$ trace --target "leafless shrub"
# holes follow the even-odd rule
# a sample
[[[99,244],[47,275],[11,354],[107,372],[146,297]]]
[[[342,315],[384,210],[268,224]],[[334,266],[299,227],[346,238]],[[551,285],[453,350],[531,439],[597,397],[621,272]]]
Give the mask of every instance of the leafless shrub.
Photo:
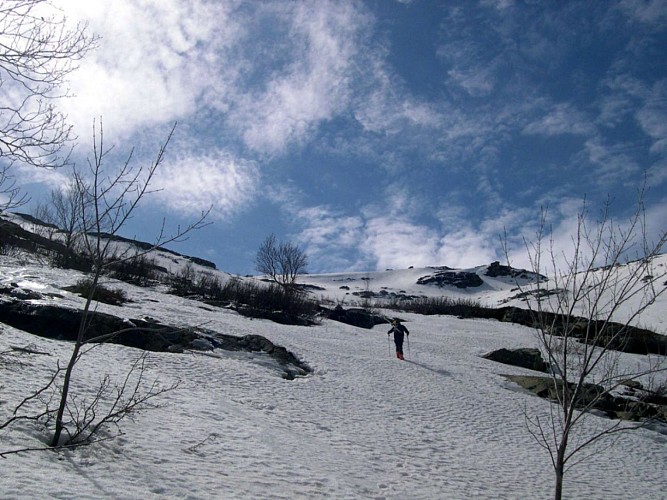
[[[143,254],[136,253],[132,258],[124,259],[110,259],[112,260],[108,267],[110,276],[116,279],[141,286],[145,286],[155,281],[159,276],[157,270],[155,259]]]
[[[101,285],[99,282],[94,285],[93,280],[89,278],[79,279],[73,286],[65,288],[69,291],[80,294],[82,297],[86,298],[91,297],[91,300],[104,303],[111,305],[121,305],[128,302],[127,294],[121,288],[111,288]]]
[[[146,363],[149,353],[143,352],[132,364],[125,377],[122,381],[114,383],[108,374],[104,375],[95,392],[87,397],[74,396],[69,399],[66,406],[67,421],[63,425],[63,432],[67,436],[63,444],[68,445],[91,442],[98,438],[102,430],[108,430],[113,427],[120,434],[119,424],[123,419],[131,418],[143,410],[158,407],[152,400],[162,395],[177,388],[179,383],[168,386],[162,386],[157,379],[150,382],[146,381]]]
[[[109,151],[104,146],[101,124],[99,131],[93,126],[94,147],[88,175],[75,169],[74,177],[81,206],[79,223],[83,236],[81,240],[86,258],[92,263],[85,303],[75,342],[67,365],[61,368],[59,360],[49,381],[29,395],[14,408],[12,415],[0,422],[0,431],[22,420],[42,421],[53,431],[50,447],[72,446],[89,441],[104,427],[115,425],[141,408],[150,406],[149,401],[174,387],[161,387],[156,381],[148,384],[145,378],[145,356],[140,358],[129,369],[123,383],[115,384],[105,374],[93,396],[85,399],[78,393],[69,393],[77,364],[87,352],[85,346],[102,342],[131,329],[119,331],[101,338],[87,339],[86,334],[96,311],[91,306],[100,288],[100,276],[118,262],[139,258],[161,245],[178,240],[191,231],[202,228],[208,212],[203,213],[198,220],[168,237],[162,227],[154,245],[139,254],[117,253],[114,249],[114,237],[127,221],[145,195],[156,170],[162,161],[173,130],[159,151],[153,163],[149,167],[136,169],[131,164],[131,155],[115,174],[105,171],[104,164]],[[21,450],[1,452],[0,456],[22,451],[42,448],[25,448]]]
[[[664,269],[659,269],[652,263],[667,241],[667,233],[663,230],[655,243],[651,244],[647,235],[643,207],[643,190],[640,190],[637,208],[626,224],[619,224],[611,219],[607,203],[598,224],[593,224],[588,220],[586,203],[579,214],[576,232],[572,237],[572,247],[566,254],[556,250],[554,242],[550,237],[546,210],[542,213],[539,229],[534,241],[526,241],[525,245],[533,272],[552,276],[552,281],[540,281],[530,290],[517,283],[521,291],[525,291],[526,303],[534,319],[538,342],[552,369],[551,375],[556,402],[546,419],[526,414],[527,430],[550,455],[555,474],[554,499],[562,498],[563,479],[567,470],[589,456],[597,454],[594,445],[603,438],[635,428],[641,424],[626,424],[617,419],[588,433],[582,424],[592,414],[592,410],[613,391],[629,381],[663,374],[667,367],[664,357],[655,358],[659,361],[633,371],[620,369],[618,348],[629,342],[633,323],[647,310],[666,289],[658,285],[667,275]],[[641,251],[638,259],[627,263],[627,256],[634,247]],[[617,316],[623,318],[623,323],[613,323]],[[592,394],[589,387],[600,388]],[[552,290],[561,291],[553,295]]]
[[[308,258],[304,251],[297,246],[290,242],[277,242],[275,237],[272,233],[264,241],[257,252],[256,259],[256,270],[266,275],[281,286],[293,289],[298,275],[305,273],[308,262]]]

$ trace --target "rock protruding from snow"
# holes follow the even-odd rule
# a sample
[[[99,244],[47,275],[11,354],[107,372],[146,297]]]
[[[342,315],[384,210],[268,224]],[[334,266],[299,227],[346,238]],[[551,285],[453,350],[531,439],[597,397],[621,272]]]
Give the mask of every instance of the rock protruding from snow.
[[[543,359],[540,351],[536,348],[521,348],[512,350],[503,348],[484,355],[483,358],[505,364],[524,368],[541,372],[547,372],[547,364]]]
[[[97,312],[91,315],[90,323],[85,333],[85,340],[93,342],[108,342],[149,351],[181,353],[187,350],[209,351],[218,348],[232,351],[263,352],[280,365],[284,378],[291,379],[311,373],[312,369],[284,347],[276,345],[260,335],[248,335],[241,337],[221,334],[196,328],[179,327],[162,324],[153,319],[134,319],[122,318],[106,313]],[[38,336],[60,340],[72,341],[76,339],[83,311],[48,305],[31,304],[23,301],[11,300],[0,301],[0,322]]]
[[[330,319],[361,328],[372,329],[375,325],[389,323],[385,316],[375,314],[360,308],[355,308],[345,309],[339,305],[333,310],[322,308],[325,315]]]
[[[484,282],[476,273],[464,271],[451,271],[438,271],[431,275],[421,277],[417,280],[417,284],[422,285],[435,285],[441,288],[445,286],[453,286],[460,289],[467,288],[474,288],[482,286]]]

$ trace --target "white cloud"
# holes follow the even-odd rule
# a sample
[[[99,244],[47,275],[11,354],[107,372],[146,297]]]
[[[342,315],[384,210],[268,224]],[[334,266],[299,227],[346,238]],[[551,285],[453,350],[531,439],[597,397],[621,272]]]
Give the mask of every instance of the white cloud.
[[[636,221],[640,223],[631,230],[629,222],[636,214],[639,206],[631,204],[627,207],[619,207],[609,206],[609,210],[622,209],[615,217],[611,211],[604,219],[604,226],[600,226],[603,205],[573,198],[564,198],[559,202],[554,204],[547,213],[542,229],[540,273],[548,275],[565,272],[575,264],[575,255],[579,260],[577,265],[587,266],[589,261],[594,259],[594,249],[598,242],[603,242],[602,249],[597,248],[594,266],[607,265],[605,243],[613,243],[612,247],[622,241],[619,235],[623,233],[623,238],[628,237],[628,242],[625,246],[626,254],[621,256],[621,260],[640,258],[644,235],[649,246],[656,245],[667,230],[664,223],[667,218],[667,201],[662,200],[646,210],[643,225],[641,217]],[[512,266],[532,269],[525,246],[521,245],[519,238],[515,238],[511,254]],[[536,252],[538,239],[534,231],[532,234],[524,234],[529,245],[533,259],[537,256]],[[535,224],[535,229],[539,228],[539,224]]]
[[[608,77],[603,83],[607,91],[602,96],[599,103],[600,113],[598,120],[604,125],[608,127],[612,127],[617,125],[634,112],[638,102],[642,100],[646,94],[645,84],[633,76],[626,74],[619,74]]]
[[[667,4],[662,0],[624,0],[620,3],[620,7],[624,10],[631,16],[641,22],[648,24],[658,24],[667,20]]]
[[[469,227],[465,227],[457,231],[447,234],[440,239],[436,256],[436,261],[455,268],[468,268],[490,263],[498,259],[499,251],[498,252],[499,242],[498,237],[492,237],[479,231]]]
[[[321,123],[332,118],[347,108],[351,90],[350,86],[360,31],[366,26],[366,16],[351,3],[309,2],[282,4],[286,10],[283,14],[289,24],[289,53],[284,55],[291,61],[278,73],[270,75],[260,92],[251,92],[243,96],[229,118],[242,128],[244,140],[248,146],[257,151],[270,154],[280,153],[291,144],[297,144],[306,140]]]
[[[378,269],[433,266],[431,265],[445,265],[456,268],[468,268],[491,262],[500,258],[498,234],[489,234],[482,230],[473,228],[462,222],[458,229],[444,233],[426,225],[414,222],[406,217],[379,216],[367,220],[364,229],[363,239],[360,243],[360,251],[365,254],[368,262],[373,262]]]
[[[350,252],[355,252],[363,234],[363,221],[361,217],[354,215],[345,215],[337,212],[327,207],[311,207],[298,210],[297,218],[305,226],[298,236],[298,242],[305,246],[306,251],[312,263],[316,263],[319,269],[351,270],[355,267],[350,262]]]
[[[516,0],[482,0],[480,4],[494,7],[499,10],[503,10],[514,5]]]
[[[360,251],[373,261],[378,269],[393,268],[405,268],[411,266],[422,267],[434,263],[434,249],[437,245],[438,238],[436,233],[432,229],[412,223],[404,218],[396,218],[391,217],[377,217],[369,219],[365,224],[363,239],[360,243]]]
[[[650,245],[657,245],[659,240],[667,234],[667,198],[663,197],[659,202],[654,204],[646,210],[646,224],[647,240]],[[662,252],[667,251],[667,246],[662,246]]]
[[[161,191],[155,194],[159,201],[172,211],[188,215],[197,215],[213,206],[211,217],[219,219],[224,219],[233,215],[252,203],[254,198],[259,180],[259,171],[254,163],[238,159],[226,152],[218,150],[208,152],[202,155],[182,153],[169,158],[160,168],[153,186]]]
[[[68,168],[50,169],[46,168],[36,168],[31,166],[20,164],[15,164],[12,169],[12,173],[15,177],[18,185],[41,184],[45,185],[48,189],[64,189],[70,182],[72,178],[71,170]]]
[[[400,87],[400,78],[391,71],[380,57],[375,57],[369,60],[365,76],[368,80],[370,91],[361,93],[354,104],[354,116],[366,131],[375,133],[388,134],[397,134],[403,132],[408,128],[417,127],[440,127],[443,119],[434,107],[411,96]]]
[[[636,117],[638,122],[646,134],[654,141],[651,147],[651,152],[659,154],[667,152],[667,80],[663,79],[655,84],[647,94],[643,106],[637,113]]]
[[[448,71],[448,83],[460,87],[470,95],[476,97],[485,96],[489,94],[494,90],[495,84],[492,67],[483,68],[475,67],[464,68],[466,69],[456,68]]]
[[[626,74],[618,74],[606,81],[605,86],[609,89],[609,93],[600,100],[600,115],[599,119],[605,126],[612,127],[618,125],[625,119],[630,116],[634,118],[645,134],[649,136],[653,142],[650,149],[652,153],[660,154],[667,151],[667,122],[665,118],[667,114],[667,79],[661,79],[650,85],[643,81]]]
[[[663,183],[667,181],[667,158],[657,162],[648,169],[647,170],[647,181],[650,186],[658,186]]]
[[[536,135],[540,135],[548,137],[562,134],[589,135],[595,130],[584,114],[576,109],[571,104],[558,104],[545,115],[525,126],[523,130],[523,134]]]
[[[88,22],[90,31],[100,37],[98,46],[81,61],[79,69],[71,75],[71,88],[76,97],[62,102],[62,108],[79,130],[87,130],[94,118],[101,116],[123,138],[144,127],[175,120],[195,112],[210,88],[216,86],[219,92],[224,89],[225,67],[220,64],[220,51],[238,36],[238,28],[231,17],[226,3],[182,0],[119,0],[112,2],[92,2],[85,0],[54,0],[71,19]]]
[[[499,236],[503,229],[498,224],[515,221],[519,215],[506,212],[499,215],[500,220],[490,220],[477,229],[470,226],[463,209],[455,210],[451,207],[442,212],[447,214],[448,222],[440,229],[416,221],[420,211],[419,203],[404,189],[390,188],[384,205],[368,205],[354,215],[349,215],[325,206],[299,207],[292,193],[287,209],[303,227],[298,236],[299,243],[304,245],[313,262],[317,262],[319,269],[332,270],[360,270],[417,267],[436,265],[447,265],[453,267],[471,267],[497,260],[501,252]]]
[[[586,141],[585,146],[585,150],[589,160],[595,167],[595,172],[597,180],[600,185],[609,185],[627,179],[632,179],[631,175],[640,171],[640,167],[634,158],[626,152],[626,149],[630,151],[634,148],[632,145],[618,143],[610,145],[606,144],[602,138],[598,137],[594,137]]]

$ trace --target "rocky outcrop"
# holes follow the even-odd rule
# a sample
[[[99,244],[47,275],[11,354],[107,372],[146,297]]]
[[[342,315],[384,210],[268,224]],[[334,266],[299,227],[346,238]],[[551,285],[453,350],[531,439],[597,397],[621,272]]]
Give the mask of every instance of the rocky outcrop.
[[[312,326],[316,324],[314,320],[304,315],[296,314],[282,310],[272,310],[250,305],[241,304],[231,307],[243,316],[250,318],[270,320],[283,325],[306,326]]]
[[[150,351],[179,353],[188,350],[208,350],[218,348],[231,351],[264,352],[283,368],[283,378],[292,379],[312,372],[311,368],[282,346],[277,346],[264,337],[257,335],[248,335],[243,337],[221,334],[210,330],[166,325],[152,318],[125,319],[109,314],[97,312],[91,315],[90,324],[84,335],[85,340],[93,342],[109,342]],[[40,305],[6,298],[0,302],[0,322],[41,337],[70,341],[76,340],[83,311],[48,305]]]
[[[543,359],[539,349],[533,348],[522,348],[511,350],[503,348],[489,353],[481,357],[504,364],[506,364],[546,373],[548,365]]]
[[[505,265],[501,265],[499,261],[494,261],[487,268],[485,275],[491,277],[510,277],[515,279],[519,279],[537,282],[548,280],[545,276],[523,269],[518,269]]]
[[[539,329],[541,325],[550,325],[549,334],[556,336],[563,336],[563,324],[568,324],[568,336],[582,342],[586,341],[588,331],[606,331],[605,335],[597,336],[597,345],[604,345],[610,349],[635,354],[652,354],[667,355],[667,336],[656,333],[645,329],[613,322],[597,321],[590,321],[582,317],[571,317],[566,322],[563,316],[543,311],[539,313],[525,309],[513,307],[505,307],[491,310],[500,321],[515,323]]]
[[[293,379],[298,376],[304,376],[312,372],[311,368],[284,347],[276,345],[266,338],[259,335],[248,335],[240,337],[215,333],[209,339],[212,343],[214,347],[232,351],[261,352],[265,353],[274,359],[282,366],[285,371],[283,377],[289,379]]]
[[[378,315],[360,308],[355,308],[345,309],[340,306],[336,306],[336,308],[332,310],[331,309],[321,308],[322,313],[329,319],[351,325],[357,327],[369,329],[373,328],[375,325],[388,323],[387,319],[382,315]]]
[[[471,272],[455,271],[439,271],[431,275],[422,277],[417,280],[417,284],[422,285],[435,285],[439,287],[449,286],[453,286],[457,288],[473,288],[478,287],[484,284],[483,280],[476,274]]]
[[[633,395],[629,397],[612,395],[601,386],[596,384],[584,384],[577,400],[577,408],[588,408],[587,412],[594,409],[610,418],[635,421],[651,419],[667,423],[667,407],[664,401],[657,403],[644,400],[643,395]],[[539,397],[554,401],[561,399],[564,388],[563,381],[549,377],[539,376],[506,375],[508,379]],[[570,394],[574,394],[575,385],[568,382],[568,389]]]

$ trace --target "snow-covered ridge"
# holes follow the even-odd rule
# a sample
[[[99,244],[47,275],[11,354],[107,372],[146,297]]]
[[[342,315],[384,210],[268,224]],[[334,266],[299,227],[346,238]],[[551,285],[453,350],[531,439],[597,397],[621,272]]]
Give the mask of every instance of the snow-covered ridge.
[[[525,293],[531,291],[537,283],[553,290],[557,288],[551,279],[528,270],[511,268],[498,262],[466,269],[457,269],[441,266],[362,272],[317,274],[300,275],[298,281],[315,299],[352,306],[359,305],[370,299],[380,306],[396,298],[448,297],[454,299],[472,299],[487,307],[511,306],[526,307]],[[150,251],[147,255],[164,274],[166,278],[183,272],[187,268],[192,274],[216,278],[222,283],[232,278],[230,274],[216,268],[214,264],[199,258],[182,255],[172,250],[159,247]],[[663,294],[632,324],[667,335],[667,294]],[[153,247],[150,243],[119,237],[115,243],[117,252],[131,254],[140,252]],[[39,233],[39,225],[31,218],[14,214],[2,213],[0,218],[19,224],[26,230]],[[653,257],[651,264],[657,277],[664,274],[667,267],[667,253]],[[629,302],[615,314],[614,321],[624,322],[636,304],[637,299]],[[619,276],[627,274],[636,263],[631,262],[620,267]],[[239,276],[235,279],[255,281],[257,278]],[[657,283],[658,286],[667,287],[667,277],[664,283]],[[585,316],[585,311],[575,311],[580,315]],[[518,286],[523,289],[523,293],[519,293]]]

